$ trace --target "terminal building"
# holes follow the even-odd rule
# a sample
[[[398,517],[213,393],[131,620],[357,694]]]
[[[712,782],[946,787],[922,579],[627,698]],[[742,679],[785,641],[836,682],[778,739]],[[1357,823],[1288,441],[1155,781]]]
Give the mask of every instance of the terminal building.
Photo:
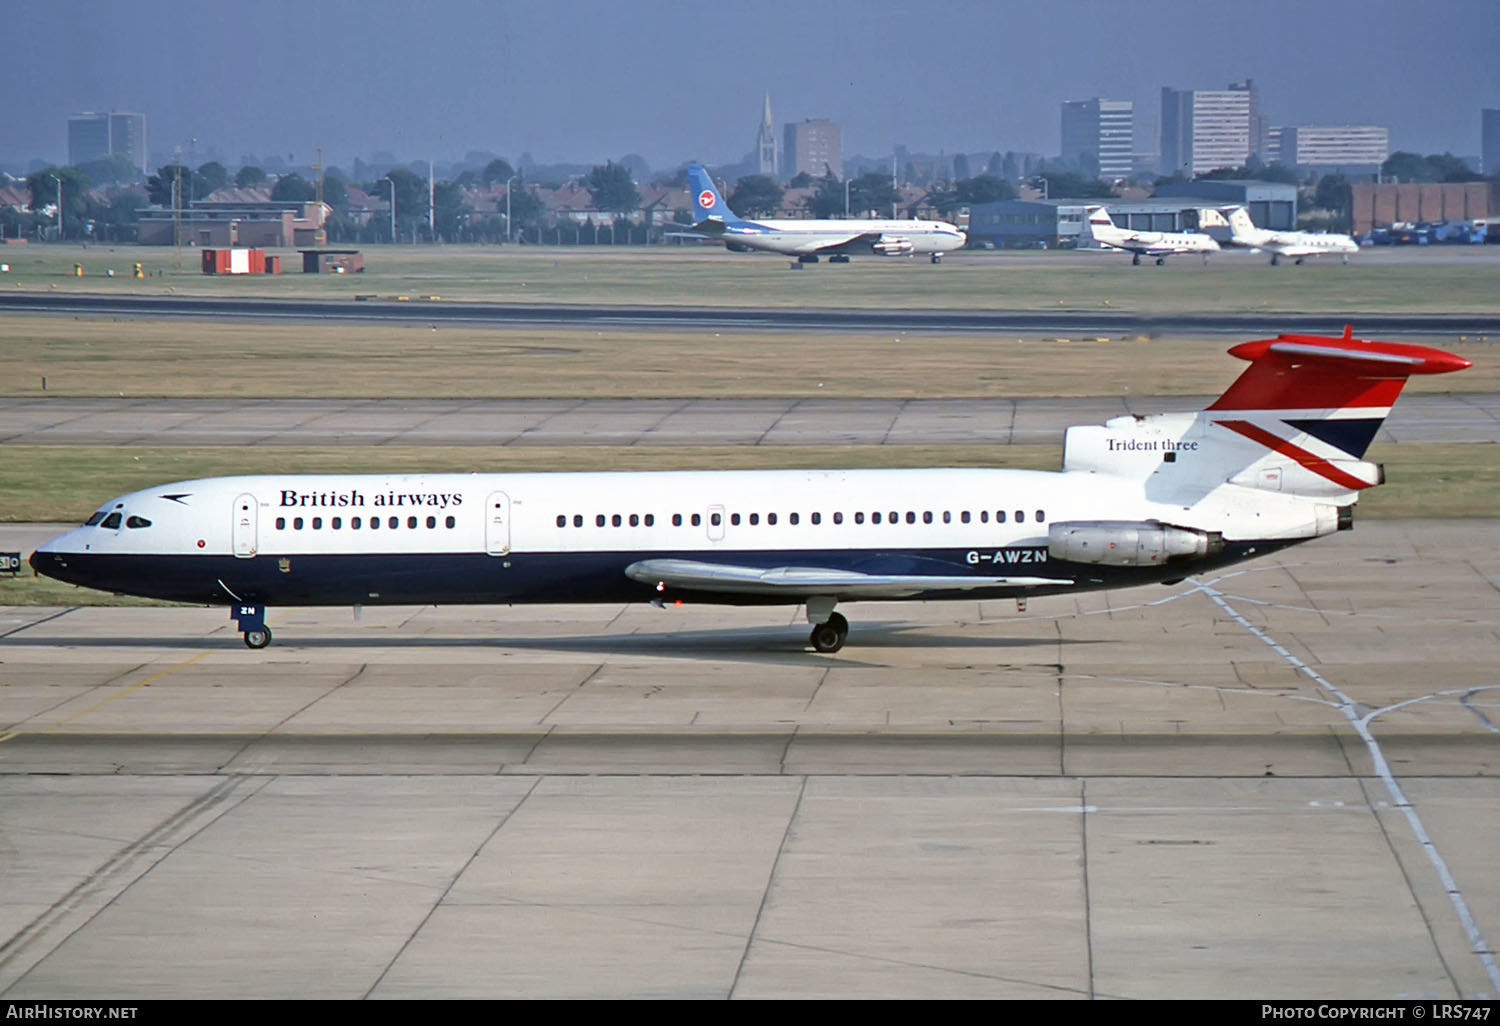
[[[1277,183],[1234,181],[1209,181],[1163,186],[1157,196],[1141,200],[1064,198],[999,201],[971,206],[968,233],[970,247],[1009,249],[1074,247],[1078,244],[1088,207],[1104,205],[1116,225],[1127,230],[1174,232],[1197,230],[1202,211],[1233,205],[1245,205],[1257,227],[1288,228],[1296,225],[1296,187]],[[1222,243],[1227,237],[1227,230],[1206,231]]]
[[[271,201],[227,201],[199,200],[180,211],[162,207],[149,207],[139,211],[138,242],[142,245],[179,245],[219,248],[249,247],[266,249],[319,246],[326,243],[325,223],[330,208],[318,202]]]

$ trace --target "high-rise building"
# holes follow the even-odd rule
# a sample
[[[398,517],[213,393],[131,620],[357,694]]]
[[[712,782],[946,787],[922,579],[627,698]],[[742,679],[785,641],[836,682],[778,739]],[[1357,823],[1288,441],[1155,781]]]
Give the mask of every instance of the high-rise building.
[[[807,119],[800,123],[790,123],[785,126],[784,145],[781,156],[784,173],[790,177],[805,172],[815,177],[821,177],[830,172],[835,176],[842,176],[841,135],[840,126],[826,119]]]
[[[768,92],[765,96],[763,115],[758,131],[756,148],[758,173],[773,177],[777,175],[779,165],[777,143]]]
[[[1389,129],[1384,126],[1362,125],[1302,125],[1285,127],[1280,130],[1279,159],[1283,165],[1349,173],[1373,173],[1389,158]]]
[[[1179,90],[1163,87],[1160,129],[1161,147],[1161,170],[1168,174],[1180,172],[1190,177],[1222,167],[1237,167],[1245,164],[1252,153],[1259,155],[1260,117],[1258,111],[1258,95],[1252,80],[1247,80],[1223,90]]]
[[[1500,109],[1488,108],[1481,111],[1481,165],[1483,174],[1490,175],[1500,172]]]
[[[1063,102],[1061,117],[1061,155],[1064,161],[1076,164],[1085,171],[1107,179],[1127,177],[1132,173],[1134,133],[1133,101],[1095,98],[1088,100]]]
[[[111,155],[124,155],[143,176],[147,170],[146,127],[144,113],[118,112],[103,113],[85,112],[69,116],[68,122],[68,161],[73,165]]]

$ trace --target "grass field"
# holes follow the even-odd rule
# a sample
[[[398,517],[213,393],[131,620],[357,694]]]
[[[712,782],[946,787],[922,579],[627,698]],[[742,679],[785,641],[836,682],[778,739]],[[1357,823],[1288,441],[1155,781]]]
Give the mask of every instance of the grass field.
[[[1245,365],[1224,352],[1236,339],[1041,337],[836,333],[509,329],[423,324],[350,324],[81,318],[8,314],[0,322],[5,356],[0,395],[19,396],[458,398],[936,397],[975,396],[1200,395],[1218,393]],[[1493,358],[1498,343],[1475,341],[1442,344],[1474,361],[1475,367],[1460,374],[1413,379],[1412,391],[1500,391],[1500,361]]]
[[[1163,266],[1133,267],[1125,254],[1036,251],[1021,253],[966,251],[951,255],[939,266],[912,259],[858,258],[849,265],[818,264],[793,272],[784,258],[697,247],[365,246],[367,271],[356,275],[304,275],[297,251],[281,252],[289,272],[278,276],[206,276],[200,273],[200,253],[192,248],[30,245],[0,248],[0,259],[11,267],[0,275],[0,288],[12,290],[350,299],[357,295],[406,298],[410,301],[460,301],[854,309],[1111,310],[1147,313],[1191,311],[1330,313],[1357,321],[1360,313],[1500,312],[1500,246],[1381,249],[1358,254],[1348,266],[1334,261],[1271,268],[1263,255],[1231,251],[1203,261],[1176,257]],[[133,263],[141,262],[149,277],[137,281],[130,275]]]

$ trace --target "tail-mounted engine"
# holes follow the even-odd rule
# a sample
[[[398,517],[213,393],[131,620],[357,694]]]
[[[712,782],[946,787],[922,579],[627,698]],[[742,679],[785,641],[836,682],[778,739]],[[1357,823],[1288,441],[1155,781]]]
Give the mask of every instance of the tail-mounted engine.
[[[1048,546],[1049,558],[1088,564],[1119,566],[1156,566],[1175,559],[1190,559],[1218,554],[1224,547],[1222,535],[1217,532],[1207,532],[1148,521],[1073,521],[1052,523],[1049,528]]]

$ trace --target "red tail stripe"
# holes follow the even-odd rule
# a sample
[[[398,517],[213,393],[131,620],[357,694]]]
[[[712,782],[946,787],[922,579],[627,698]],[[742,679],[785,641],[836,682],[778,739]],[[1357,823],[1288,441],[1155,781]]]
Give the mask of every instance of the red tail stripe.
[[[1275,451],[1290,458],[1308,470],[1344,487],[1354,490],[1359,490],[1372,486],[1368,483],[1340,469],[1329,461],[1291,443],[1247,421],[1227,421],[1217,423]]]

